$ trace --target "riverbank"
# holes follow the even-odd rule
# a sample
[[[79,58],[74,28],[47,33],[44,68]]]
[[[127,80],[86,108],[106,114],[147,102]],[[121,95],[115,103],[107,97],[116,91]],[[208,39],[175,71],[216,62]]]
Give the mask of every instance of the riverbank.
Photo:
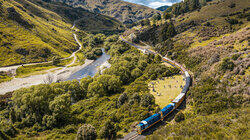
[[[51,82],[62,81],[70,77],[70,75],[82,69],[91,64],[95,60],[86,60],[84,65],[72,67],[68,67],[60,68],[50,69],[46,74],[34,75],[28,77],[20,78],[15,78],[10,81],[6,82],[0,83],[0,94],[4,94],[21,88],[29,87],[33,85],[43,84],[44,83]]]

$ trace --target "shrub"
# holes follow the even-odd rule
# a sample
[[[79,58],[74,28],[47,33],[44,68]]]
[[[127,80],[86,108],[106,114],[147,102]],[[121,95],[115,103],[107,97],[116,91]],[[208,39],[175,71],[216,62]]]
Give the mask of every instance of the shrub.
[[[236,7],[236,4],[235,3],[231,3],[228,7],[232,8]]]
[[[231,70],[232,71],[234,69],[235,65],[230,59],[231,58],[227,58],[223,59],[223,60],[220,66],[220,69],[225,71],[226,70]]]
[[[60,62],[60,58],[55,56],[52,58],[52,64],[55,65],[59,64]]]
[[[151,94],[143,94],[141,98],[141,102],[140,100],[141,106],[146,107],[150,106],[148,105],[153,105],[155,103],[155,99],[153,95]]]
[[[165,11],[163,16],[165,20],[173,18],[171,17],[173,16],[169,13]]]
[[[0,139],[4,139],[2,140],[7,139],[8,139],[8,138],[0,129]]]
[[[95,140],[97,138],[97,134],[95,129],[92,125],[88,124],[85,124],[79,128],[77,133],[76,140]]]
[[[17,134],[17,130],[11,125],[7,125],[7,127],[6,125],[3,131],[3,133],[4,133],[9,136],[12,137],[13,137]]]
[[[118,99],[119,104],[122,105],[125,103],[128,98],[127,94],[125,93],[124,93],[120,95]]]
[[[108,120],[101,129],[99,133],[99,135],[101,138],[110,139],[115,139],[117,134],[117,130],[114,123],[109,120]]]
[[[234,25],[239,23],[240,22],[236,19],[226,19],[226,20],[230,25]]]
[[[158,13],[153,16],[153,20],[157,20],[155,21],[161,20],[161,14]]]
[[[96,48],[95,50],[94,48],[94,54],[98,56],[101,56],[103,53],[101,49],[100,48]]]
[[[180,112],[178,113],[177,114],[175,117],[175,121],[177,122],[180,122],[186,119],[185,118],[185,117],[183,113],[182,112]]]

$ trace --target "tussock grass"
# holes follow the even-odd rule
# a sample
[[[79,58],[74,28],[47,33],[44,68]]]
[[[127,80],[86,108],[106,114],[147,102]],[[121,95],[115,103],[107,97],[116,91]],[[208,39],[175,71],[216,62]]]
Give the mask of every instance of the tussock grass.
[[[49,60],[55,55],[62,57],[68,57],[73,51],[77,49],[77,45],[75,42],[70,29],[71,24],[64,22],[62,17],[53,12],[47,10],[27,1],[22,0],[18,3],[14,1],[3,1],[3,16],[0,20],[0,39],[1,37],[0,43],[1,47],[0,52],[0,66],[5,66],[24,63],[36,62],[40,62],[44,61]],[[18,23],[12,20],[7,17],[8,13],[7,8],[11,8],[9,7],[14,7],[15,11],[20,15],[22,19],[26,21],[34,27],[28,29],[22,26]],[[41,11],[44,15],[37,16],[34,10]],[[24,52],[18,52],[17,49],[22,49]]]

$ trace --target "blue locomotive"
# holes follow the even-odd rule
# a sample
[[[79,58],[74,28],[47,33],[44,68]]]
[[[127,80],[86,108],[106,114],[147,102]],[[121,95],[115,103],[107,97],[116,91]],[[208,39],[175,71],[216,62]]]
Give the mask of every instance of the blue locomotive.
[[[159,112],[155,114],[140,122],[137,126],[137,130],[138,134],[142,134],[142,132],[146,130],[158,122],[162,120],[167,116],[173,111],[180,106],[180,105],[184,99],[189,87],[191,83],[191,79],[190,76],[186,70],[181,68],[183,71],[186,79],[185,80],[185,85],[181,93],[169,104],[165,107]]]
[[[158,122],[162,120],[167,116],[173,111],[180,106],[180,105],[184,99],[187,92],[191,83],[191,78],[189,74],[185,69],[184,67],[183,67],[179,64],[173,61],[168,58],[164,57],[162,57],[162,59],[163,61],[168,63],[180,69],[184,75],[186,79],[185,80],[185,85],[181,93],[169,104],[165,107],[159,112],[155,114],[140,122],[137,126],[137,130],[138,134],[142,134],[142,132],[146,130]],[[142,49],[138,46],[127,41],[121,36],[120,35],[121,40],[122,40],[127,43],[141,50]],[[157,54],[156,53],[148,49],[145,51],[153,54]]]

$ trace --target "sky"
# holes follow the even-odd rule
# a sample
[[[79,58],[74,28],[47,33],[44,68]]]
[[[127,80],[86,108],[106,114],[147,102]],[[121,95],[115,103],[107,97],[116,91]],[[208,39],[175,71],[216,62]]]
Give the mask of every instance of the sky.
[[[144,5],[152,8],[156,8],[167,5],[170,6],[174,3],[182,1],[183,0],[123,0],[125,1],[138,4]]]

